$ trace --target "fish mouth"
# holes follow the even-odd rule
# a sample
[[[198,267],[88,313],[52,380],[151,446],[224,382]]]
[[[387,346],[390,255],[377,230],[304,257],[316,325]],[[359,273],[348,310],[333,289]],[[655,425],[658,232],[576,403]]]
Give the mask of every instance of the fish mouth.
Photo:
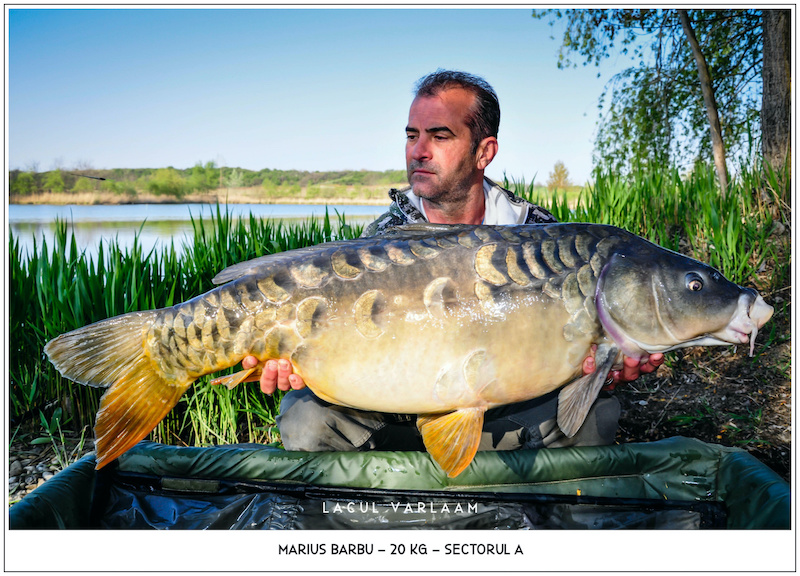
[[[754,356],[755,341],[758,331],[773,316],[774,308],[766,303],[762,297],[752,289],[744,289],[744,292],[740,295],[736,311],[727,326],[722,330],[709,336],[719,338],[724,343],[741,344],[750,343],[750,356]]]

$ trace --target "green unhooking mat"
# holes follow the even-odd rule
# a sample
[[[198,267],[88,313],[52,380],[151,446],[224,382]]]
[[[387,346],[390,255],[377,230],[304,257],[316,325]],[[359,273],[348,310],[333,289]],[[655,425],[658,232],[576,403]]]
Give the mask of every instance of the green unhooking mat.
[[[471,465],[456,478],[448,478],[425,452],[300,453],[249,444],[204,448],[183,448],[143,442],[98,472],[91,454],[71,466],[10,508],[10,528],[199,529],[391,529],[414,528],[468,529],[599,528],[791,528],[790,486],[775,473],[743,450],[712,445],[686,438],[673,438],[656,442],[608,446],[478,453]]]

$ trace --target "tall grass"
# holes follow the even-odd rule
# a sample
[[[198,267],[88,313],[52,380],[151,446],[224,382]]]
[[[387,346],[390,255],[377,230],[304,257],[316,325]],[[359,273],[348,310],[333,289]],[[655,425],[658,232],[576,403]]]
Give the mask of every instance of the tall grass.
[[[10,413],[12,427],[43,412],[51,413],[60,407],[64,416],[63,425],[76,430],[93,423],[102,391],[73,383],[61,377],[42,353],[45,343],[60,334],[102,319],[133,311],[169,307],[213,288],[211,280],[216,273],[234,263],[271,253],[361,235],[361,226],[349,226],[341,215],[335,224],[327,212],[322,220],[311,219],[303,223],[290,225],[254,217],[235,219],[219,206],[210,220],[192,219],[193,234],[181,252],[172,244],[145,253],[136,237],[131,248],[122,248],[116,240],[100,244],[96,258],[91,258],[79,250],[65,222],[57,222],[52,246],[34,243],[30,256],[23,258],[17,238],[9,238]],[[275,400],[257,391],[257,386],[242,386],[232,391],[208,385],[208,378],[204,378],[186,394],[177,407],[154,431],[153,439],[169,443],[205,444],[273,440]]]

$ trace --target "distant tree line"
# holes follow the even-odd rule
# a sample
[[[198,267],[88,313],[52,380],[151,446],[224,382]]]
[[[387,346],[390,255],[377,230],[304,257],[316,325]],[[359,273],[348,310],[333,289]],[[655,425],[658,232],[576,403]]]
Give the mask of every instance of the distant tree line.
[[[266,169],[255,171],[242,168],[220,167],[211,161],[204,164],[199,162],[189,169],[163,168],[115,169],[105,170],[84,168],[79,170],[56,169],[40,173],[35,169],[9,171],[9,188],[11,196],[26,196],[43,193],[111,192],[115,194],[133,196],[141,192],[180,198],[188,194],[208,192],[226,188],[249,188],[260,187],[266,193],[298,193],[302,189],[317,191],[323,186],[349,187],[390,186],[405,182],[406,174],[404,170],[370,171],[310,171]]]

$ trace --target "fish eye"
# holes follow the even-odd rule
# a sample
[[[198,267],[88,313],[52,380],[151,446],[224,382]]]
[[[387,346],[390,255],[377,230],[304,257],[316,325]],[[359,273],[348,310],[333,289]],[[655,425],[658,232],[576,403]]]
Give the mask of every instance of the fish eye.
[[[702,290],[704,285],[702,278],[698,275],[694,273],[686,274],[686,287],[691,291],[698,291]]]

